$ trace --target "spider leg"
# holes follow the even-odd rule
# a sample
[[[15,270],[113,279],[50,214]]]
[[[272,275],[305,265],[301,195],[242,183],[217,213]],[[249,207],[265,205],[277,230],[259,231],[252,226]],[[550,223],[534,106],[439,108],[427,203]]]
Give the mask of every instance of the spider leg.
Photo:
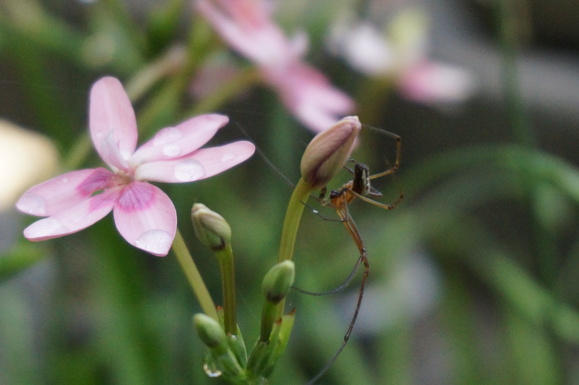
[[[338,293],[345,289],[349,285],[351,281],[355,276],[362,261],[362,259],[358,258],[354,267],[351,272],[345,280],[340,285],[335,288],[331,290],[320,292],[315,292],[309,291],[299,288],[295,286],[292,286],[292,289],[305,294],[315,296],[322,296],[334,294]]]
[[[383,131],[386,133],[394,137],[396,141],[396,156],[394,165],[390,168],[384,171],[370,176],[369,178],[370,180],[379,178],[388,175],[395,173],[399,169],[401,161],[402,143],[401,137],[395,134],[391,133],[387,131]]]
[[[395,208],[401,202],[405,195],[401,194],[394,202],[387,204],[385,204],[372,199],[366,196],[356,193],[352,191],[353,195],[354,194],[360,199],[366,202],[376,206],[387,210],[391,210]]]
[[[343,340],[338,350],[334,355],[316,376],[308,381],[306,385],[312,385],[322,377],[332,366],[344,349],[349,340],[357,320],[362,304],[362,299],[364,296],[364,291],[370,270],[370,264],[366,255],[366,250],[364,247],[356,265],[360,265],[360,262],[364,263],[364,273],[358,294],[358,300],[356,303],[356,308],[353,315]]]

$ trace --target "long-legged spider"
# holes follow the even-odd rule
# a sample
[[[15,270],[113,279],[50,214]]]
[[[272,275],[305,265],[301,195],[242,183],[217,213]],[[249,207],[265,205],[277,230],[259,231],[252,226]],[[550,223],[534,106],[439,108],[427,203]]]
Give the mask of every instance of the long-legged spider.
[[[354,170],[348,169],[354,175],[353,179],[346,183],[337,190],[332,190],[326,199],[327,187],[322,188],[319,198],[322,205],[332,207],[337,213],[359,250],[359,257],[352,271],[345,281],[335,289],[321,293],[314,293],[300,289],[296,290],[309,294],[322,295],[335,293],[344,289],[355,275],[361,263],[364,267],[364,272],[361,281],[355,310],[340,347],[323,369],[313,378],[307,384],[313,384],[326,373],[346,346],[358,317],[370,268],[365,244],[353,219],[347,207],[357,198],[386,210],[390,210],[396,207],[404,197],[402,191],[394,202],[386,204],[372,199],[382,197],[382,193],[370,186],[372,180],[395,173],[399,168],[401,153],[401,140],[399,136],[392,134],[396,140],[396,157],[395,164],[387,170],[371,175],[367,165],[351,160],[354,164]]]

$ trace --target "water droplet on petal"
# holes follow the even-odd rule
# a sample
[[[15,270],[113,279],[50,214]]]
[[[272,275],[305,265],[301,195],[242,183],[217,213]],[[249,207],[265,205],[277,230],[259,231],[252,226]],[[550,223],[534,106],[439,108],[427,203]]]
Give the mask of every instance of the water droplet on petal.
[[[168,144],[163,147],[162,151],[164,155],[170,157],[174,158],[180,156],[181,154],[181,148],[179,145],[175,144]]]
[[[195,160],[191,159],[187,159],[182,161],[175,167],[174,172],[175,178],[180,181],[185,182],[189,182],[197,180],[201,178],[205,175],[205,171],[203,165],[199,162]]]
[[[24,195],[19,201],[17,205],[18,209],[28,214],[38,216],[44,216],[48,215],[47,210],[47,204],[46,200],[42,197],[38,195]]]
[[[222,374],[222,372],[217,369],[212,365],[208,363],[204,363],[203,368],[203,369],[207,376],[211,378],[215,378],[221,376]]]
[[[60,179],[61,183],[63,184],[67,184],[69,182],[69,178],[68,177],[64,177]]]
[[[165,254],[168,250],[174,238],[167,232],[162,230],[154,229],[145,232],[138,237],[135,242],[135,246],[154,254]]]
[[[237,156],[233,153],[225,153],[221,158],[221,162],[226,163],[230,161],[236,157]]]
[[[179,140],[183,137],[183,133],[178,129],[174,127],[167,127],[158,132],[155,136],[153,140],[153,145],[157,146],[162,145]]]

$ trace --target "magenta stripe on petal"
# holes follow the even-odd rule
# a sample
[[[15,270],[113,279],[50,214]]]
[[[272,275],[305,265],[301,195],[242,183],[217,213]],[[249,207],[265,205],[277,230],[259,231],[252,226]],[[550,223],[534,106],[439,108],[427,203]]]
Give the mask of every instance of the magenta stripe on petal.
[[[24,231],[24,236],[31,241],[40,241],[59,237],[75,233],[90,226],[108,214],[112,209],[118,191],[105,191],[105,192],[84,200],[74,205],[49,217],[40,220],[27,227]]]
[[[115,206],[115,210],[121,210],[125,212],[132,212],[145,209],[149,207],[154,203],[155,193],[153,186],[147,183],[137,182],[132,182],[122,189]]]
[[[157,187],[147,183],[133,182],[129,190],[123,192],[123,197],[117,201],[114,210],[115,223],[119,232],[129,243],[156,256],[166,256],[172,244],[176,231],[177,219],[176,210],[169,197]]]
[[[87,169],[69,172],[32,187],[22,195],[16,205],[19,210],[28,214],[38,216],[49,216],[65,210],[87,198],[96,190],[103,188],[103,180],[113,175],[111,172],[103,168]]]

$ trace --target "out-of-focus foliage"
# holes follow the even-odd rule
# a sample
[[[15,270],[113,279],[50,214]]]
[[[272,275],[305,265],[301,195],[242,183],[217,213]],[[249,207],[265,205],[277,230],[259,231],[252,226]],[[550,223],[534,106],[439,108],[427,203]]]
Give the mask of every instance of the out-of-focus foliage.
[[[359,319],[349,344],[320,384],[577,384],[579,335],[579,215],[578,124],[566,132],[544,122],[539,110],[528,111],[518,89],[516,43],[507,32],[513,24],[508,9],[497,6],[493,25],[502,26],[492,46],[501,58],[503,98],[497,99],[478,94],[458,105],[430,106],[406,100],[400,70],[378,77],[364,76],[325,48],[334,23],[349,14],[381,27],[397,13],[380,2],[320,0],[313,2],[283,2],[274,18],[289,33],[300,29],[309,33],[310,49],[306,60],[356,100],[360,122],[397,133],[403,138],[401,169],[394,178],[380,178],[375,185],[389,202],[403,189],[405,200],[392,212],[357,200],[349,209],[364,239],[372,268]],[[250,137],[278,170],[259,156],[219,177],[197,183],[163,187],[178,207],[179,227],[216,301],[220,302],[220,282],[217,263],[195,238],[189,215],[192,204],[202,202],[225,217],[230,224],[237,272],[238,320],[248,344],[257,339],[262,276],[275,264],[285,208],[292,190],[277,171],[297,182],[301,153],[313,135],[292,118],[274,92],[260,83],[253,65],[230,51],[186,0],[139,2],[113,0],[75,1],[3,0],[0,4],[0,117],[53,138],[63,158],[60,171],[98,164],[87,137],[87,102],[90,85],[105,73],[121,78],[134,102],[142,137],[200,112],[225,112],[232,122],[217,136],[221,142]],[[0,384],[206,384],[223,382],[206,377],[202,367],[206,350],[194,333],[190,319],[199,308],[173,255],[157,259],[123,243],[110,217],[87,230],[65,238],[32,244],[19,235],[31,219],[5,210],[0,215]],[[358,280],[341,294],[317,297],[291,292],[286,304],[297,309],[290,343],[271,379],[272,384],[303,384],[317,373],[338,348],[353,312]],[[311,291],[327,291],[344,280],[357,259],[357,249],[340,222],[325,220],[306,209],[295,249],[296,286]],[[392,137],[364,129],[354,157],[377,171],[388,168],[395,156]],[[307,204],[329,218],[335,214],[312,199]],[[352,178],[345,170],[329,188],[335,188]],[[18,171],[21,165],[9,162],[0,166]]]

